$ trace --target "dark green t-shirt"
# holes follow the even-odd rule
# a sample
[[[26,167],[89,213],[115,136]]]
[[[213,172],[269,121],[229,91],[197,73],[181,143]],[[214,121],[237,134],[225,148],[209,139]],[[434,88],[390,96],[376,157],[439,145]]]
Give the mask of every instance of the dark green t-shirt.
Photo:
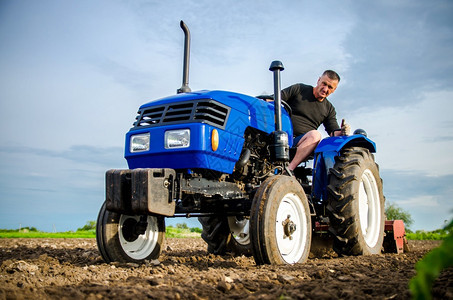
[[[326,98],[321,102],[316,99],[313,94],[313,87],[305,84],[295,84],[282,90],[282,100],[288,103],[292,110],[292,119],[294,135],[298,136],[312,130],[317,130],[322,123],[329,135],[335,130],[340,129],[336,117],[336,112],[334,107]]]

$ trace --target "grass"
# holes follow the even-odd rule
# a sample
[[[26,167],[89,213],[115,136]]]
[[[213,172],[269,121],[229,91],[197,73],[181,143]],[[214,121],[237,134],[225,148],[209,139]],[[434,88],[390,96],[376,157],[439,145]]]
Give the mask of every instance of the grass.
[[[95,230],[78,230],[74,232],[70,231],[66,232],[43,232],[36,230],[10,230],[0,229],[0,238],[96,238]],[[166,237],[173,238],[200,238],[201,229],[197,228],[188,228],[183,226],[184,228],[169,226],[166,229]]]
[[[59,232],[51,233],[53,232],[30,231],[10,231],[0,230],[0,238],[95,238],[95,232],[93,231]]]
[[[166,226],[166,237],[173,238],[200,238],[201,236],[201,229],[197,228],[182,228],[170,226]]]
[[[27,228],[20,230],[12,230],[0,229],[0,238],[96,238],[95,229],[85,230],[70,231],[66,232],[42,232],[33,227],[31,228]],[[186,224],[182,223],[183,224],[176,224],[176,227],[170,226],[166,226],[166,237],[173,238],[200,238],[202,229],[198,228],[188,228]],[[425,231],[407,232],[405,237],[409,240],[443,240],[450,234],[450,229],[440,229],[432,231]]]
[[[412,232],[407,232],[406,234],[406,238],[410,240],[445,240],[450,233],[451,235],[450,229],[440,229],[432,231],[427,231],[419,230],[414,233]]]

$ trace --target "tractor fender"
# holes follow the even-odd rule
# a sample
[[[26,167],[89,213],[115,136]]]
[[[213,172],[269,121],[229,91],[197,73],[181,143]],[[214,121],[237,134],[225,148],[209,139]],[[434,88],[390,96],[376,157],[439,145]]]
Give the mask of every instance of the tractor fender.
[[[350,136],[345,136],[329,137],[322,140],[318,145],[314,152],[313,174],[312,175],[313,180],[312,197],[321,201],[326,198],[326,190],[328,183],[328,177],[330,170],[335,164],[335,157],[339,156],[342,149],[352,147],[362,147],[367,149],[372,153],[376,153],[376,144],[368,138],[362,135],[354,135]]]
[[[343,148],[348,147],[356,146],[366,148],[371,152],[374,153],[376,152],[376,146],[374,142],[368,138],[362,135],[353,135],[349,136],[343,136],[329,137],[324,139],[320,142],[315,150],[315,154],[321,152],[328,152],[333,151],[339,153]]]

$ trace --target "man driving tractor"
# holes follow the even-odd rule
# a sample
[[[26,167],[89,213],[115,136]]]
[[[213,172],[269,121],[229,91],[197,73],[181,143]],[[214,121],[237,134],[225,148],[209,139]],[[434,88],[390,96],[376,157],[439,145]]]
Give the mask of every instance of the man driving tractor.
[[[335,109],[327,97],[335,92],[340,80],[340,76],[334,71],[330,70],[326,70],[319,78],[315,87],[301,83],[292,85],[282,90],[281,97],[292,109],[292,120],[295,139],[293,145],[297,149],[294,157],[287,168],[292,171],[313,152],[316,147],[321,140],[321,134],[317,129],[322,123],[329,136],[350,135],[350,128],[349,124],[342,122],[341,129],[337,122]]]

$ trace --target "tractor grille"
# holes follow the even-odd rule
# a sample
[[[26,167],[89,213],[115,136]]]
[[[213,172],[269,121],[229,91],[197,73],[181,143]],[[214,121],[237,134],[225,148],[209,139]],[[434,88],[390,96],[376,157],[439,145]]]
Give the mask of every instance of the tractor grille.
[[[209,124],[219,128],[224,129],[231,108],[216,101],[208,99],[200,99],[202,100],[197,100],[144,108],[139,110],[135,121],[133,125],[133,129],[156,126],[194,122],[199,122]]]

